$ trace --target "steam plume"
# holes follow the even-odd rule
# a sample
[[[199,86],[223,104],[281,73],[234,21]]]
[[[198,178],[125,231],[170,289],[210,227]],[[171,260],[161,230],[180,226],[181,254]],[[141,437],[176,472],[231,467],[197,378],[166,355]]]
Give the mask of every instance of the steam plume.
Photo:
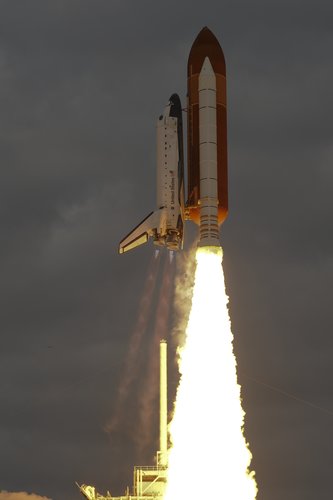
[[[38,495],[33,493],[21,492],[15,492],[1,491],[0,494],[0,500],[52,500],[48,497]]]

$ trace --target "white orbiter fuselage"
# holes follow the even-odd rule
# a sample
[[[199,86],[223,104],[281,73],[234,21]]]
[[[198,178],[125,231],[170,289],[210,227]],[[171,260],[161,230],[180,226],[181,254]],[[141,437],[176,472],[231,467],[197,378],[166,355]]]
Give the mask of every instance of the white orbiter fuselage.
[[[124,253],[148,241],[149,237],[152,237],[154,244],[160,246],[165,246],[170,250],[180,250],[183,246],[184,197],[184,176],[182,130],[182,112],[180,100],[177,94],[173,94],[159,119],[157,123],[157,209],[151,213],[119,243],[119,253]]]

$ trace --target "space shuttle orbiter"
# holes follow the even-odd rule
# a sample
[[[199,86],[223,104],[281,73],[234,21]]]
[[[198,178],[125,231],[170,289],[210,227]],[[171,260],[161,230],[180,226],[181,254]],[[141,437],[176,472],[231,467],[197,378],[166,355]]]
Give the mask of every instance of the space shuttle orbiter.
[[[165,108],[163,114],[158,118],[157,126],[157,209],[151,213],[122,240],[119,245],[119,253],[124,253],[148,241],[149,237],[153,238],[154,245],[165,246],[170,250],[178,250],[183,248],[184,198],[184,171],[183,148],[182,113],[181,103],[178,94],[173,94]]]

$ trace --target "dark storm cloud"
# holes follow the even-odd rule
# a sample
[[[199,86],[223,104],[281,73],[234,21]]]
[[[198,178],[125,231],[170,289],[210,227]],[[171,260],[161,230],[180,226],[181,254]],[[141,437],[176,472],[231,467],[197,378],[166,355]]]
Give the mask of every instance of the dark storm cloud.
[[[131,464],[150,460],[157,444],[143,457],[136,457],[131,426],[135,426],[139,408],[135,397],[128,405],[129,418],[117,439],[110,442],[103,429],[112,412],[125,354],[133,327],[152,249],[146,248],[120,258],[116,253],[118,240],[153,207],[155,194],[155,120],[171,93],[179,92],[185,107],[187,53],[196,34],[203,25],[209,25],[221,41],[227,59],[230,185],[230,216],[223,229],[226,275],[238,363],[247,418],[246,434],[252,448],[259,486],[258,500],[329,498],[331,490],[330,450],[332,417],[325,410],[333,411],[331,363],[332,341],[331,285],[333,276],[332,244],[332,84],[332,7],[328,1],[206,2],[202,5],[189,2],[59,0],[52,2],[11,0],[0,3],[0,190],[1,322],[0,387],[1,407],[0,444],[1,488],[10,491],[31,491],[58,500],[77,499],[74,480],[96,483],[99,489],[120,493],[131,480]],[[292,398],[296,396],[324,410],[316,409]],[[146,339],[141,360],[150,351]]]

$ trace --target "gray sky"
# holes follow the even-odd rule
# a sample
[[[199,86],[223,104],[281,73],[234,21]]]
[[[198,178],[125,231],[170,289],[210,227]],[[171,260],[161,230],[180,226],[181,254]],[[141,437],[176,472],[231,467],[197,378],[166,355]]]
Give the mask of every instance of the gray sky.
[[[330,1],[229,1],[205,0],[200,6],[188,1],[52,0],[2,0],[0,4],[0,241],[0,339],[0,490],[33,492],[57,500],[79,499],[73,481],[96,483],[99,490],[120,494],[131,481],[133,464],[149,463],[156,448],[156,424],[152,419],[151,441],[143,448],[133,439],[137,430],[144,432],[141,415],[150,397],[141,388],[149,386],[156,367],[150,364],[154,323],[164,265],[162,256],[151,307],[146,314],[147,327],[132,369],[136,376],[122,410],[122,422],[110,437],[104,430],[116,410],[117,392],[129,343],[138,322],[138,312],[153,250],[151,244],[125,256],[117,256],[117,242],[155,206],[155,122],[170,94],[178,91],[185,107],[187,56],[193,40],[201,28],[207,24],[220,40],[227,61],[230,215],[222,229],[224,262],[246,422],[246,435],[251,445],[259,489],[258,500],[326,500],[332,497],[332,356],[333,204],[332,187],[333,127],[332,6]]]

